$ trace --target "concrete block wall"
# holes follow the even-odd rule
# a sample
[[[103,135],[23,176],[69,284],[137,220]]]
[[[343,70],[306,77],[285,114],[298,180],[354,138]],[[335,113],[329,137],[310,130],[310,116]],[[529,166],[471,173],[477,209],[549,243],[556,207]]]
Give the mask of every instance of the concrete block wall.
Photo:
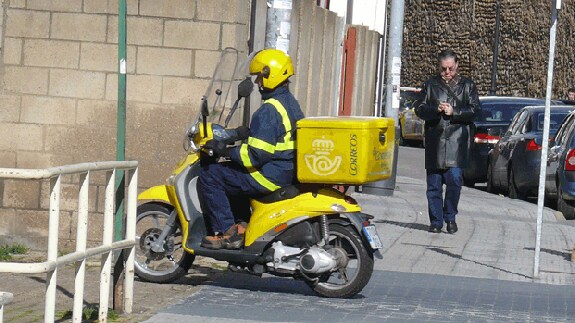
[[[340,79],[341,75],[344,33],[348,26],[342,17],[338,17],[335,13],[317,6],[314,0],[293,0],[290,40],[290,52],[295,65],[296,73],[293,80],[292,90],[302,107],[306,116],[324,116],[337,115],[339,107]],[[358,31],[356,50],[354,83],[353,88],[353,101],[351,115],[360,116],[375,116],[375,98],[378,43],[381,35],[365,26],[355,26]]]
[[[43,168],[90,161],[115,160],[116,153],[118,0],[2,0],[2,33],[0,69],[0,168]],[[182,147],[183,132],[192,115],[198,110],[200,100],[222,49],[229,46],[246,52],[249,29],[250,0],[127,0],[127,118],[126,159],[140,161],[140,187],[144,188],[164,182],[174,166],[184,154]],[[0,244],[17,239],[7,230],[28,217],[31,225],[24,234],[29,237],[45,237],[47,225],[47,198],[49,183],[31,183],[20,181],[2,181],[0,185],[0,224]],[[93,192],[95,199],[89,210],[94,214],[102,213],[101,197],[103,193],[104,176],[93,176]],[[72,224],[77,201],[66,201],[62,223]],[[66,179],[66,190],[78,190],[77,178]],[[71,229],[63,226],[61,235],[75,237]],[[42,242],[34,240],[31,244],[42,247]]]
[[[343,41],[344,19],[329,11],[317,6],[314,0],[299,0],[293,2],[290,41],[290,52],[296,69],[293,81],[292,91],[299,101],[306,116],[322,116],[337,115],[339,84],[339,78],[341,67],[341,57]]]
[[[365,26],[354,26],[357,31],[357,37],[354,74],[353,97],[352,110],[351,115],[362,116],[375,116],[375,101],[376,79],[378,60],[378,47],[380,35],[377,31],[370,30]]]

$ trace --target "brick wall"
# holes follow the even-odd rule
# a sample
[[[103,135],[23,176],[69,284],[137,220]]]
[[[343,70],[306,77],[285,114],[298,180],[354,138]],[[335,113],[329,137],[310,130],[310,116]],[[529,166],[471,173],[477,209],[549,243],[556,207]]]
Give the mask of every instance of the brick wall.
[[[3,43],[0,73],[0,168],[43,168],[89,161],[115,160],[116,151],[118,0],[3,0]],[[128,11],[127,54],[127,118],[126,159],[140,161],[140,187],[147,187],[163,182],[182,155],[182,137],[186,124],[199,106],[199,100],[205,89],[221,50],[229,45],[246,52],[249,29],[250,0],[127,0]],[[5,181],[0,184],[0,241],[15,241],[8,230],[22,221],[35,225],[24,232],[25,236],[44,236],[47,220],[46,204],[49,183],[17,181]],[[95,176],[92,193],[96,197],[103,194],[103,176]],[[72,220],[75,201],[64,201],[63,210]],[[67,181],[66,190],[78,190],[74,177]],[[101,208],[95,199],[90,211],[100,213]],[[61,233],[74,237],[72,231],[63,226]]]

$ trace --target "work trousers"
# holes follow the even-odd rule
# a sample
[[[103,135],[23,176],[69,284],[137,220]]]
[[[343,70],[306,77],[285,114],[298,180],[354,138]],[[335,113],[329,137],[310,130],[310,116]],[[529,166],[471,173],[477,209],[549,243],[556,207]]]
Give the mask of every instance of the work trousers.
[[[455,217],[458,212],[457,206],[459,202],[461,189],[463,182],[463,170],[457,167],[445,169],[430,169],[426,170],[427,176],[427,189],[426,193],[428,202],[428,212],[431,226],[442,229],[444,221],[447,222],[455,221]],[[443,195],[443,185],[446,185],[445,194],[445,198]]]
[[[203,212],[206,222],[208,230],[212,229],[211,234],[218,232],[223,233],[238,221],[244,221],[249,222],[250,210],[249,197],[261,195],[270,192],[257,183],[245,169],[239,165],[231,162],[223,163],[207,163],[202,166],[199,177],[197,186]]]

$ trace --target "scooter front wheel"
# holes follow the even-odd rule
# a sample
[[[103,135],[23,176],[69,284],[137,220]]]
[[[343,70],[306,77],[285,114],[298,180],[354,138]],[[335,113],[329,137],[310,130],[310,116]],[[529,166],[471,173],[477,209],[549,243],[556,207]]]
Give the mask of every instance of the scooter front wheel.
[[[367,249],[358,233],[352,225],[344,225],[332,223],[329,226],[330,233],[328,243],[331,247],[339,249],[347,258],[343,266],[332,272],[319,276],[319,282],[311,285],[314,291],[321,296],[335,298],[348,298],[352,297],[361,291],[370,280],[373,270],[374,263],[373,254]]]
[[[152,250],[152,243],[158,239],[174,207],[163,203],[153,202],[149,202],[139,206],[137,210],[135,272],[137,276],[146,281],[157,283],[166,283],[171,282],[185,275],[193,263],[195,256],[186,252],[182,246],[182,229],[179,220],[174,231],[163,241],[163,250],[159,252]]]

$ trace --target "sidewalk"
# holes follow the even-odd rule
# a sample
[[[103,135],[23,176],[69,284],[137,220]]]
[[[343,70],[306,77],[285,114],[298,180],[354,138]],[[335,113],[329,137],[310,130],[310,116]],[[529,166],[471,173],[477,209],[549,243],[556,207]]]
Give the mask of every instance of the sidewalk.
[[[422,273],[518,281],[530,281],[550,284],[569,285],[575,284],[575,263],[571,262],[571,254],[575,241],[575,226],[564,220],[561,214],[549,208],[544,208],[542,229],[539,274],[538,278],[533,278],[536,235],[537,204],[527,202],[491,194],[475,189],[463,187],[457,219],[459,230],[455,235],[446,234],[445,226],[442,234],[434,234],[427,232],[429,222],[424,181],[398,176],[393,197],[382,197],[360,194],[355,195],[365,212],[374,215],[385,248],[382,252],[383,259],[376,261],[376,269],[412,273]]]
[[[374,270],[409,273],[419,273],[504,280],[533,282],[558,285],[575,285],[575,264],[570,261],[572,248],[575,242],[575,226],[564,220],[551,209],[544,209],[542,230],[539,277],[533,278],[537,205],[490,194],[475,189],[463,188],[457,221],[459,230],[454,236],[444,232],[440,234],[428,233],[427,203],[425,196],[425,183],[421,180],[398,176],[393,197],[384,197],[357,193],[353,195],[364,208],[364,212],[375,216],[374,221],[385,246],[381,253],[381,259],[376,259]],[[216,281],[224,273],[226,264],[200,258],[186,277],[173,284],[150,284],[137,281],[135,285],[134,313],[115,322],[140,322],[197,292],[201,287],[210,288],[209,282]],[[43,296],[46,275],[31,276],[0,274],[0,291],[14,293],[14,301],[4,307],[4,322],[20,322],[41,321],[43,313]],[[72,310],[73,286],[73,268],[64,268],[58,272],[58,311]],[[98,267],[89,269],[96,275],[87,277],[85,304],[98,304]]]

